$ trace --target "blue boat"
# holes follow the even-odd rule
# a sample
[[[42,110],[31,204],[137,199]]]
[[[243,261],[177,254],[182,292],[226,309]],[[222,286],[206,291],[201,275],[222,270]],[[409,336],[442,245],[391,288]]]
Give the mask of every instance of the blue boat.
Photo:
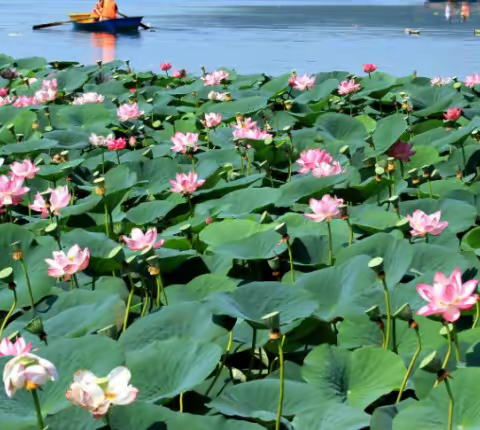
[[[92,32],[123,33],[127,32],[138,31],[138,28],[141,24],[143,17],[130,17],[126,18],[121,18],[101,21],[91,22],[84,22],[78,21],[73,23],[74,29],[76,30]]]

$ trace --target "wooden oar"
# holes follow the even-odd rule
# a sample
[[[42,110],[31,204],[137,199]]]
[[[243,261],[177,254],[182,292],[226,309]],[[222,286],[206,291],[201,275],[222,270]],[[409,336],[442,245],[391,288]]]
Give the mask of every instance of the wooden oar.
[[[35,30],[50,27],[57,26],[61,25],[76,22],[73,20],[68,20],[70,21],[65,21],[48,23],[44,24],[36,25],[33,26],[33,30]]]
[[[152,28],[142,23],[140,23],[140,26],[145,29],[150,29]],[[123,18],[127,18],[129,17],[119,12],[117,12],[118,14],[119,15],[123,17]]]

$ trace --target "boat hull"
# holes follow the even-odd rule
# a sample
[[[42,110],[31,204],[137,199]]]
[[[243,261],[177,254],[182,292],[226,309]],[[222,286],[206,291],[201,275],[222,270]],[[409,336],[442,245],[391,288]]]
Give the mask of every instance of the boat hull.
[[[117,33],[138,31],[140,25],[143,17],[129,17],[127,18],[121,18],[109,20],[93,22],[74,22],[73,25],[75,30],[93,32],[100,32]]]

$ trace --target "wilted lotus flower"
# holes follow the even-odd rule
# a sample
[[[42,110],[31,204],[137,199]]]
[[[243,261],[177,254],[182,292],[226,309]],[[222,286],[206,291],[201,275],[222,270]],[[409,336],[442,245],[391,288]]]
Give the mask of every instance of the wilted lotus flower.
[[[302,91],[313,87],[315,82],[316,77],[314,76],[310,77],[306,74],[302,75],[304,76],[298,76],[294,78],[292,87],[296,89]]]
[[[229,79],[229,75],[226,71],[219,70],[200,78],[203,80],[205,86],[213,86],[217,85],[221,83],[224,81]]]
[[[477,74],[467,76],[465,80],[465,85],[470,88],[476,85],[480,84],[480,74],[477,73]]]
[[[410,157],[416,153],[415,151],[412,151],[413,144],[405,143],[407,142],[398,141],[388,150],[387,154],[391,157],[395,158],[397,160],[404,162],[410,162]]]
[[[0,97],[6,97],[9,93],[9,89],[7,88],[0,88]]]
[[[29,353],[32,347],[32,343],[26,343],[23,337],[18,337],[15,342],[11,342],[9,338],[4,338],[0,343],[0,357],[12,356],[16,356],[21,355],[25,353]]]
[[[187,75],[186,71],[183,69],[176,69],[178,70],[174,70],[172,74],[173,77],[178,79],[185,78]]]
[[[364,64],[363,66],[363,70],[364,72],[369,74],[374,72],[378,69],[377,68],[374,64]]]
[[[412,216],[406,215],[412,229],[410,232],[412,236],[416,236],[423,237],[429,234],[434,236],[438,236],[448,225],[448,221],[440,221],[441,211],[438,211],[430,215],[427,214],[420,210],[415,210]]]
[[[74,105],[81,105],[89,103],[95,103],[99,104],[104,102],[105,97],[103,95],[93,92],[87,92],[89,93],[85,93],[78,97],[74,99],[73,104]]]
[[[162,62],[160,65],[161,70],[166,72],[167,71],[171,69],[172,67],[171,63],[167,62]]]
[[[74,404],[92,413],[93,417],[97,419],[101,418],[107,414],[110,405],[126,405],[132,403],[136,398],[139,390],[129,384],[131,377],[131,372],[125,367],[121,366],[112,370],[106,378],[99,378],[90,371],[83,370],[77,371],[74,375],[73,382],[66,393],[66,398]]]
[[[448,278],[441,272],[437,272],[434,277],[434,282],[433,286],[422,284],[417,285],[417,291],[421,297],[429,303],[418,310],[417,315],[426,316],[437,314],[441,314],[446,321],[453,322],[457,320],[460,316],[461,310],[468,309],[475,305],[478,299],[478,295],[474,293],[478,284],[478,280],[472,280],[462,284],[461,271],[457,267]]]
[[[314,214],[304,214],[304,217],[313,221],[318,222],[326,221],[329,222],[334,218],[341,218],[341,213],[338,207],[344,203],[343,199],[340,199],[335,196],[331,196],[327,194],[323,196],[321,200],[317,200],[313,198],[310,199],[309,203],[312,210]]]
[[[109,150],[113,151],[117,151],[126,149],[127,143],[125,138],[122,138],[114,139],[112,135],[111,139],[109,136],[105,141],[106,145]]]
[[[41,213],[40,217],[43,218],[47,218],[49,213],[49,209],[45,200],[41,194],[37,192],[33,204],[30,204],[29,207],[30,209]]]
[[[355,80],[351,79],[350,81],[345,80],[341,82],[341,83],[338,87],[338,93],[341,95],[345,95],[350,94],[360,89],[361,85],[359,84],[355,84]]]
[[[462,109],[452,108],[450,109],[449,109],[443,114],[446,121],[457,121],[460,117],[462,114]]]
[[[137,103],[132,104],[127,103],[122,105],[117,109],[117,114],[120,121],[124,121],[135,120],[137,119],[144,114],[144,111],[140,111]]]
[[[6,363],[3,372],[3,378],[6,395],[11,398],[15,394],[18,389],[24,388],[29,391],[34,390],[44,385],[49,380],[53,381],[58,379],[57,371],[54,365],[50,362],[31,353],[26,353],[16,356]]]
[[[205,126],[208,128],[216,127],[218,125],[222,122],[222,115],[219,113],[208,113],[206,114],[205,115]]]
[[[176,132],[174,136],[170,140],[174,144],[170,149],[174,152],[185,154],[188,152],[196,152],[198,149],[198,133],[187,133],[185,134],[180,132]]]
[[[311,171],[321,163],[331,163],[333,160],[333,158],[327,151],[318,149],[311,149],[301,153],[300,158],[295,162],[302,167],[298,172],[302,174],[306,174]]]
[[[15,162],[10,165],[10,168],[14,176],[19,177],[26,179],[34,179],[35,175],[40,169],[34,165],[30,159],[26,159],[21,162]]]
[[[148,229],[145,234],[138,228],[133,228],[131,232],[131,239],[127,236],[121,236],[121,240],[123,240],[131,251],[140,251],[145,249],[149,247],[156,249],[162,246],[165,242],[165,240],[161,240],[157,241],[157,229],[155,228]]]
[[[24,182],[24,177],[19,177],[13,176],[9,177],[3,174],[0,178],[0,205],[13,205],[17,204],[22,200],[22,196],[26,194],[29,190],[29,188],[23,186]]]
[[[176,180],[171,179],[169,181],[172,186],[171,192],[185,194],[193,194],[196,190],[198,188],[204,184],[206,180],[199,180],[197,174],[192,172],[187,173],[189,174],[176,174]]]
[[[64,208],[68,206],[71,198],[71,194],[69,192],[68,186],[66,185],[64,186],[60,186],[53,190],[51,190],[50,201],[50,209],[56,216],[60,215],[59,210]]]
[[[76,244],[70,249],[66,255],[63,251],[53,251],[53,259],[44,259],[48,266],[48,275],[52,277],[59,278],[63,277],[64,280],[69,280],[72,275],[85,269],[88,265],[90,257],[90,253],[88,248],[82,249]]]

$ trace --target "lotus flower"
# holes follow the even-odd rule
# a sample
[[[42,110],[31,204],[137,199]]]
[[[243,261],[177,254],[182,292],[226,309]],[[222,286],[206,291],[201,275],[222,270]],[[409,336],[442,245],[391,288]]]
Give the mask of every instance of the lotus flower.
[[[29,191],[28,187],[23,186],[24,182],[24,177],[19,177],[13,176],[9,177],[3,174],[0,178],[0,205],[14,205],[20,202],[22,199],[21,197]]]
[[[197,174],[192,172],[187,173],[189,174],[176,174],[176,180],[171,179],[169,181],[172,186],[171,192],[185,194],[193,194],[196,190],[198,188],[204,184],[206,180],[199,180]]]
[[[60,215],[59,210],[64,208],[68,206],[71,198],[71,193],[70,195],[68,187],[67,185],[61,186],[51,191],[50,200],[50,209],[56,216]]]
[[[89,103],[94,103],[98,104],[103,103],[105,98],[103,95],[93,92],[87,92],[89,93],[85,93],[78,97],[74,99],[73,104],[76,105],[81,105]]]
[[[465,283],[462,282],[461,271],[457,267],[448,278],[441,272],[435,273],[433,286],[422,284],[417,285],[417,291],[421,297],[429,303],[418,310],[417,314],[423,316],[427,316],[435,314],[441,314],[446,321],[453,322],[457,320],[460,316],[461,310],[468,309],[475,305],[478,299],[478,295],[474,293],[478,284],[478,280],[472,280]]]
[[[406,215],[412,229],[410,232],[412,236],[416,236],[423,237],[429,234],[434,236],[438,236],[448,225],[448,221],[440,221],[441,211],[438,211],[430,215],[427,214],[420,210],[415,210],[412,216]]]
[[[378,69],[377,68],[374,64],[365,64],[364,63],[363,68],[364,73],[368,73],[369,74],[374,72]]]
[[[335,196],[331,196],[327,194],[322,197],[321,201],[313,198],[310,199],[309,203],[312,210],[314,214],[304,214],[304,217],[313,221],[318,222],[326,221],[329,222],[334,218],[340,218],[341,214],[339,208],[339,206],[343,204],[343,199],[340,199]]]
[[[118,117],[122,122],[131,120],[135,120],[137,119],[144,114],[144,111],[140,111],[137,103],[136,103],[131,104],[127,103],[122,105],[117,109],[117,113]]]
[[[389,156],[394,158],[403,162],[410,162],[410,157],[416,153],[415,151],[412,151],[413,144],[405,143],[407,142],[398,141],[389,149],[388,154]]]
[[[56,100],[57,95],[57,91],[53,89],[49,88],[45,88],[40,90],[36,92],[35,93],[33,98],[34,102],[33,104],[36,105],[45,103]]]
[[[15,99],[16,98],[8,96],[2,97],[0,95],[0,107],[3,106],[13,103]]]
[[[448,84],[452,82],[452,78],[448,77],[443,77],[437,76],[432,79],[431,80],[431,86],[443,86]]]
[[[183,69],[176,69],[178,70],[174,70],[172,74],[173,77],[178,79],[185,78],[187,75],[186,71]]]
[[[350,81],[345,80],[341,82],[341,83],[338,87],[338,93],[341,95],[345,95],[350,94],[360,89],[361,85],[359,84],[355,84],[355,80],[351,79]]]
[[[312,175],[317,178],[331,176],[340,174],[346,171],[342,167],[338,161],[335,161],[331,163],[322,162],[319,165],[312,170]]]
[[[98,147],[102,146],[106,146],[107,142],[108,141],[114,139],[114,135],[112,134],[111,134],[106,137],[105,137],[92,133],[89,138],[89,142],[94,146]]]
[[[219,113],[209,113],[205,114],[205,125],[207,128],[211,128],[215,127],[221,123],[222,121],[222,115]]]
[[[234,130],[233,133],[234,138],[239,139],[264,140],[266,140],[272,137],[272,135],[268,133],[263,130],[256,128],[254,129],[246,129]]]
[[[221,93],[213,91],[212,91],[208,94],[208,98],[209,100],[220,101],[229,101],[231,100],[231,96],[229,92]]]
[[[7,88],[0,88],[0,97],[6,97],[9,93],[9,89]]]
[[[77,371],[74,375],[73,381],[66,393],[66,398],[74,404],[88,411],[97,419],[104,417],[107,413],[110,405],[126,405],[132,403],[136,398],[139,390],[129,384],[131,377],[131,372],[125,367],[121,366],[112,370],[106,378],[99,378],[91,372],[86,370]]]
[[[457,121],[460,117],[462,114],[462,109],[452,108],[450,109],[449,109],[443,114],[446,121]]]
[[[257,122],[253,121],[252,118],[248,117],[243,120],[237,120],[237,124],[232,125],[233,130],[253,130],[257,128]]]
[[[288,85],[293,88],[295,85],[295,80],[297,76],[297,74],[296,72],[292,72],[292,74],[289,78],[288,81]]]
[[[49,80],[44,80],[42,83],[42,89],[45,90],[49,90],[56,91],[58,87],[57,81],[56,79],[53,79]]]
[[[112,135],[111,139],[110,137],[105,140],[106,145],[109,150],[113,151],[117,151],[126,149],[127,143],[125,138],[122,138],[114,139]]]
[[[135,137],[136,136],[130,136],[129,139],[128,143],[130,147],[135,147],[137,143],[137,141]]]
[[[174,152],[185,154],[188,152],[196,152],[198,149],[198,133],[187,133],[185,134],[180,132],[176,132],[174,136],[170,140],[174,145],[170,148]]]
[[[200,78],[203,80],[205,86],[214,86],[219,84],[229,79],[229,74],[223,70],[219,70]]]
[[[48,266],[48,275],[52,277],[59,278],[63,277],[64,280],[69,280],[72,275],[85,269],[88,265],[90,257],[90,253],[88,247],[82,250],[76,243],[66,254],[62,251],[53,251],[53,259],[44,259]]]
[[[44,385],[49,380],[53,381],[58,379],[57,371],[54,365],[50,362],[31,353],[25,353],[16,356],[6,363],[3,372],[3,378],[6,395],[11,398],[15,394],[18,389],[24,388],[30,391],[38,388]]]
[[[157,241],[157,229],[155,228],[148,229],[145,234],[138,228],[133,228],[131,232],[131,238],[125,236],[121,236],[121,238],[126,244],[128,248],[132,251],[141,251],[149,247],[156,249],[160,247],[164,244],[165,240],[161,240]]]
[[[37,104],[37,99],[36,101],[35,97],[20,96],[14,101],[13,106],[19,108],[23,108],[35,105]]]
[[[162,62],[160,65],[161,70],[166,72],[167,71],[171,69],[172,67],[171,63],[167,62]]]
[[[19,336],[15,341],[16,342],[11,342],[9,338],[4,338],[0,343],[0,357],[12,356],[16,356],[21,355],[25,353],[29,353],[32,347],[32,343],[26,343],[23,337]]]
[[[21,162],[15,162],[10,165],[10,169],[14,176],[19,177],[26,179],[34,179],[35,175],[40,169],[34,165],[30,159],[26,159]]]
[[[29,205],[30,209],[41,213],[40,217],[43,218],[47,218],[49,215],[47,204],[45,200],[41,194],[37,192],[33,204]]]
[[[318,149],[311,149],[301,153],[300,158],[295,162],[302,167],[298,172],[302,174],[306,174],[313,170],[314,168],[319,166],[320,163],[331,163],[333,160],[333,158],[327,151]]]
[[[304,76],[298,76],[294,78],[293,84],[293,88],[302,91],[313,87],[315,82],[315,76],[310,77],[306,74],[302,75]]]
[[[465,80],[465,85],[470,88],[476,85],[480,84],[480,74],[477,73],[477,74],[467,76]]]

